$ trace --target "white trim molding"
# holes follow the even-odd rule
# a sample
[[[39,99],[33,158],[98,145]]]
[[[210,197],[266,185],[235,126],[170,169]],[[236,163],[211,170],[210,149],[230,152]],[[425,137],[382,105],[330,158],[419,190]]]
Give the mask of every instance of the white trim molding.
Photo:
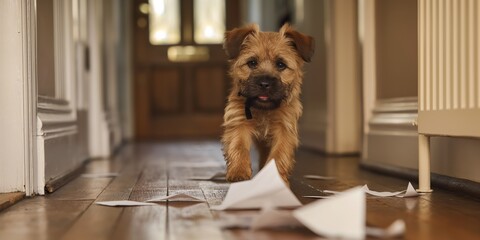
[[[36,147],[35,134],[37,127],[37,123],[36,119],[37,111],[36,107],[37,103],[37,59],[36,55],[37,49],[37,37],[36,32],[37,28],[36,11],[36,0],[28,0],[26,1],[22,1],[22,22],[23,64],[23,71],[24,87],[23,96],[24,100],[23,103],[24,119],[23,123],[24,139],[24,154],[25,158],[24,162],[25,182],[25,191],[27,196],[30,196],[39,192],[38,185],[38,168],[39,170]]]
[[[372,116],[368,122],[369,129],[368,134],[390,134],[399,135],[403,134],[412,135],[410,134],[416,135],[417,131],[416,125],[418,102],[416,97],[407,97],[403,98],[399,98],[384,100],[378,100],[376,105],[372,112]]]
[[[71,109],[68,102],[63,100],[55,99],[39,96],[38,99],[38,117],[40,126],[38,127],[37,136],[42,136],[45,140],[62,137],[74,134],[78,131],[76,123],[76,118],[72,116],[73,109]]]

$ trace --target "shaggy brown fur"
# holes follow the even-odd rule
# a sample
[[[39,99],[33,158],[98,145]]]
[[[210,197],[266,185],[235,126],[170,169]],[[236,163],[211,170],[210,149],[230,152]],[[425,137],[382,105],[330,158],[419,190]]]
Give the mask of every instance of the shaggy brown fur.
[[[227,163],[227,181],[241,181],[250,179],[252,174],[250,159],[250,148],[253,142],[259,145],[261,168],[268,160],[275,159],[280,174],[286,183],[294,165],[294,151],[298,145],[297,122],[302,113],[302,106],[300,100],[301,87],[303,76],[303,64],[310,61],[314,51],[314,42],[312,37],[304,35],[294,30],[288,25],[284,25],[279,32],[260,32],[257,25],[252,25],[242,28],[237,28],[225,34],[224,48],[230,60],[230,75],[233,80],[233,87],[229,96],[224,116],[224,133],[222,139],[224,155]],[[248,119],[250,114],[253,119]]]

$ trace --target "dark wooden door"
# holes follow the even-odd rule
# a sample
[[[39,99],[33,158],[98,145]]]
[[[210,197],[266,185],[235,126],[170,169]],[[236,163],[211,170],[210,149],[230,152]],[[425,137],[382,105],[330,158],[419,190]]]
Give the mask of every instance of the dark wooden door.
[[[207,138],[216,137],[220,135],[224,107],[230,82],[227,76],[227,59],[220,42],[203,44],[198,42],[194,34],[195,30],[194,15],[194,0],[179,0],[178,14],[180,14],[179,37],[178,43],[170,44],[152,44],[151,34],[155,34],[150,27],[156,19],[152,19],[152,1],[144,0],[135,0],[134,15],[134,60],[135,114],[135,126],[137,139]],[[238,1],[225,0],[225,28],[230,29],[238,25],[239,13]],[[165,26],[172,28],[168,21]]]

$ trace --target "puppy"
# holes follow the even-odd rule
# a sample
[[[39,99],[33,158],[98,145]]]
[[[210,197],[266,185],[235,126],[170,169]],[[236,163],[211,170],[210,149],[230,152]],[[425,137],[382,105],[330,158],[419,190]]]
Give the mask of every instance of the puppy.
[[[233,182],[251,179],[252,173],[250,158],[250,148],[253,142],[257,144],[260,154],[260,166],[263,167],[267,162],[274,158],[280,174],[286,183],[294,165],[294,153],[299,143],[297,129],[297,122],[302,113],[302,105],[300,99],[301,87],[303,76],[303,66],[305,62],[310,62],[314,52],[314,39],[296,31],[289,25],[285,25],[277,32],[260,32],[257,25],[250,25],[243,28],[237,28],[225,33],[224,48],[229,59],[230,67],[229,74],[233,81],[232,87],[225,110],[223,127],[224,131],[222,138],[224,155],[227,165],[227,180]]]

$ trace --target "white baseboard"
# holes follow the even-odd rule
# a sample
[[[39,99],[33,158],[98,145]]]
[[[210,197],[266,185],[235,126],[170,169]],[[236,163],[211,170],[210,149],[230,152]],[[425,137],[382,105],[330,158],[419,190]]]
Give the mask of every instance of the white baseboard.
[[[417,129],[415,123],[417,115],[417,98],[400,98],[390,100],[378,101],[372,113],[371,118],[368,122],[368,132],[365,133],[364,140],[364,145],[362,155],[362,161],[367,164],[374,165],[381,165],[394,166],[406,168],[415,169],[418,160]]]
[[[61,178],[77,168],[88,158],[88,153],[86,149],[87,138],[84,134],[86,133],[87,120],[86,111],[79,112],[71,110],[67,101],[65,101],[40,97],[38,105],[37,144],[37,184],[35,192],[39,194],[44,194],[44,187],[46,182]]]

